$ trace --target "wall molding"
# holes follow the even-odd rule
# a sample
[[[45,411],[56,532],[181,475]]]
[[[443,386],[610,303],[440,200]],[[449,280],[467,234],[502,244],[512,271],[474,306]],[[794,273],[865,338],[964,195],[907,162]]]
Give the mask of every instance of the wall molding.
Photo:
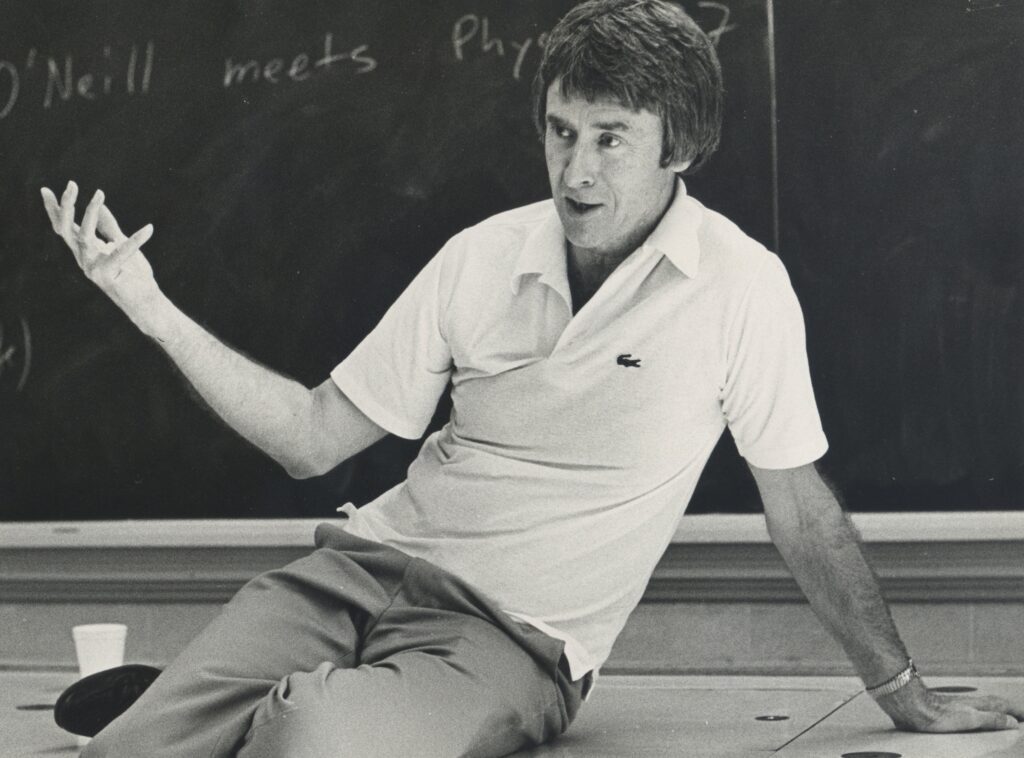
[[[34,523],[0,524],[0,603],[223,603],[252,576],[295,559],[309,552],[316,520],[147,521]],[[1024,602],[1024,511],[926,514],[854,514],[854,521],[863,536],[866,552],[889,601],[910,603],[985,602]],[[644,602],[801,602],[805,599],[767,536],[762,515],[702,515],[685,517],[651,579]]]

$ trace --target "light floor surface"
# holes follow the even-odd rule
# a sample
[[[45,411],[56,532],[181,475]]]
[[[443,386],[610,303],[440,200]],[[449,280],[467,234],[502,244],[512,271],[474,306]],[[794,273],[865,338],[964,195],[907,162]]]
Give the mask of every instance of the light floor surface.
[[[1024,758],[1024,728],[1007,732],[954,735],[923,735],[897,732],[852,677],[602,676],[591,698],[570,730],[554,744],[516,754],[520,758],[637,758],[646,757],[701,758],[750,758],[767,755],[789,758]],[[72,673],[0,671],[0,758],[21,758],[31,756],[75,756],[78,752],[77,738],[59,729],[52,721],[52,705],[60,691],[74,680]],[[929,678],[931,687],[975,687],[981,692],[1024,700],[1024,677]]]

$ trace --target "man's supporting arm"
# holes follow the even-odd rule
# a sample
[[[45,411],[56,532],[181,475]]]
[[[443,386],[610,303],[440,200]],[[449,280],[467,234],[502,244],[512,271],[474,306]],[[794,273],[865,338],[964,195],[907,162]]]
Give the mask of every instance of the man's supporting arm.
[[[909,658],[880,591],[878,582],[863,555],[856,530],[832,492],[812,465],[792,469],[772,470],[751,467],[764,503],[768,533],[821,621],[843,647],[863,681],[870,687],[884,682],[906,668]],[[1024,719],[1024,705],[990,697],[952,697],[931,692],[916,677],[910,683],[891,694],[878,697],[878,703],[899,728],[914,731],[947,732],[1016,728],[1016,719]]]
[[[54,230],[65,240],[85,274],[145,333],[161,346],[209,406],[231,427],[281,464],[295,478],[322,474],[384,436],[386,432],[362,413],[330,379],[311,390],[264,367],[224,345],[176,307],[157,286],[149,264],[139,247],[153,234],[149,225],[127,238],[104,203],[103,193],[97,192],[85,210],[80,226],[74,221],[77,186],[70,182],[59,200],[45,187],[41,193]]]

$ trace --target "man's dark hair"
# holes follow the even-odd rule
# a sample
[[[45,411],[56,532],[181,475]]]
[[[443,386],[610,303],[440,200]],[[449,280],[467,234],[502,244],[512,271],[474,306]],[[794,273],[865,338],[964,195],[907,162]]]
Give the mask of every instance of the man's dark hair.
[[[682,9],[664,0],[589,0],[568,12],[548,35],[541,64],[533,83],[535,121],[542,138],[546,131],[546,99],[549,86],[558,79],[563,97],[580,97],[591,101],[604,98],[615,100],[635,111],[645,109],[660,116],[663,128],[662,167],[674,161],[693,161],[685,173],[693,173],[712,155],[719,143],[723,104],[723,88],[720,64],[710,39]]]

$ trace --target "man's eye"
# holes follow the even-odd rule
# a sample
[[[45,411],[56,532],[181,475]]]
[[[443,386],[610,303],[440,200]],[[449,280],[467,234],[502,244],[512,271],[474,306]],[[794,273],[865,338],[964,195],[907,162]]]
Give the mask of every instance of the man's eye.
[[[621,144],[621,140],[617,136],[609,134],[603,134],[599,140],[599,144],[604,147],[610,147],[612,148],[617,147]]]
[[[562,139],[569,139],[571,136],[571,132],[568,128],[560,126],[553,125],[553,131],[556,136]]]

